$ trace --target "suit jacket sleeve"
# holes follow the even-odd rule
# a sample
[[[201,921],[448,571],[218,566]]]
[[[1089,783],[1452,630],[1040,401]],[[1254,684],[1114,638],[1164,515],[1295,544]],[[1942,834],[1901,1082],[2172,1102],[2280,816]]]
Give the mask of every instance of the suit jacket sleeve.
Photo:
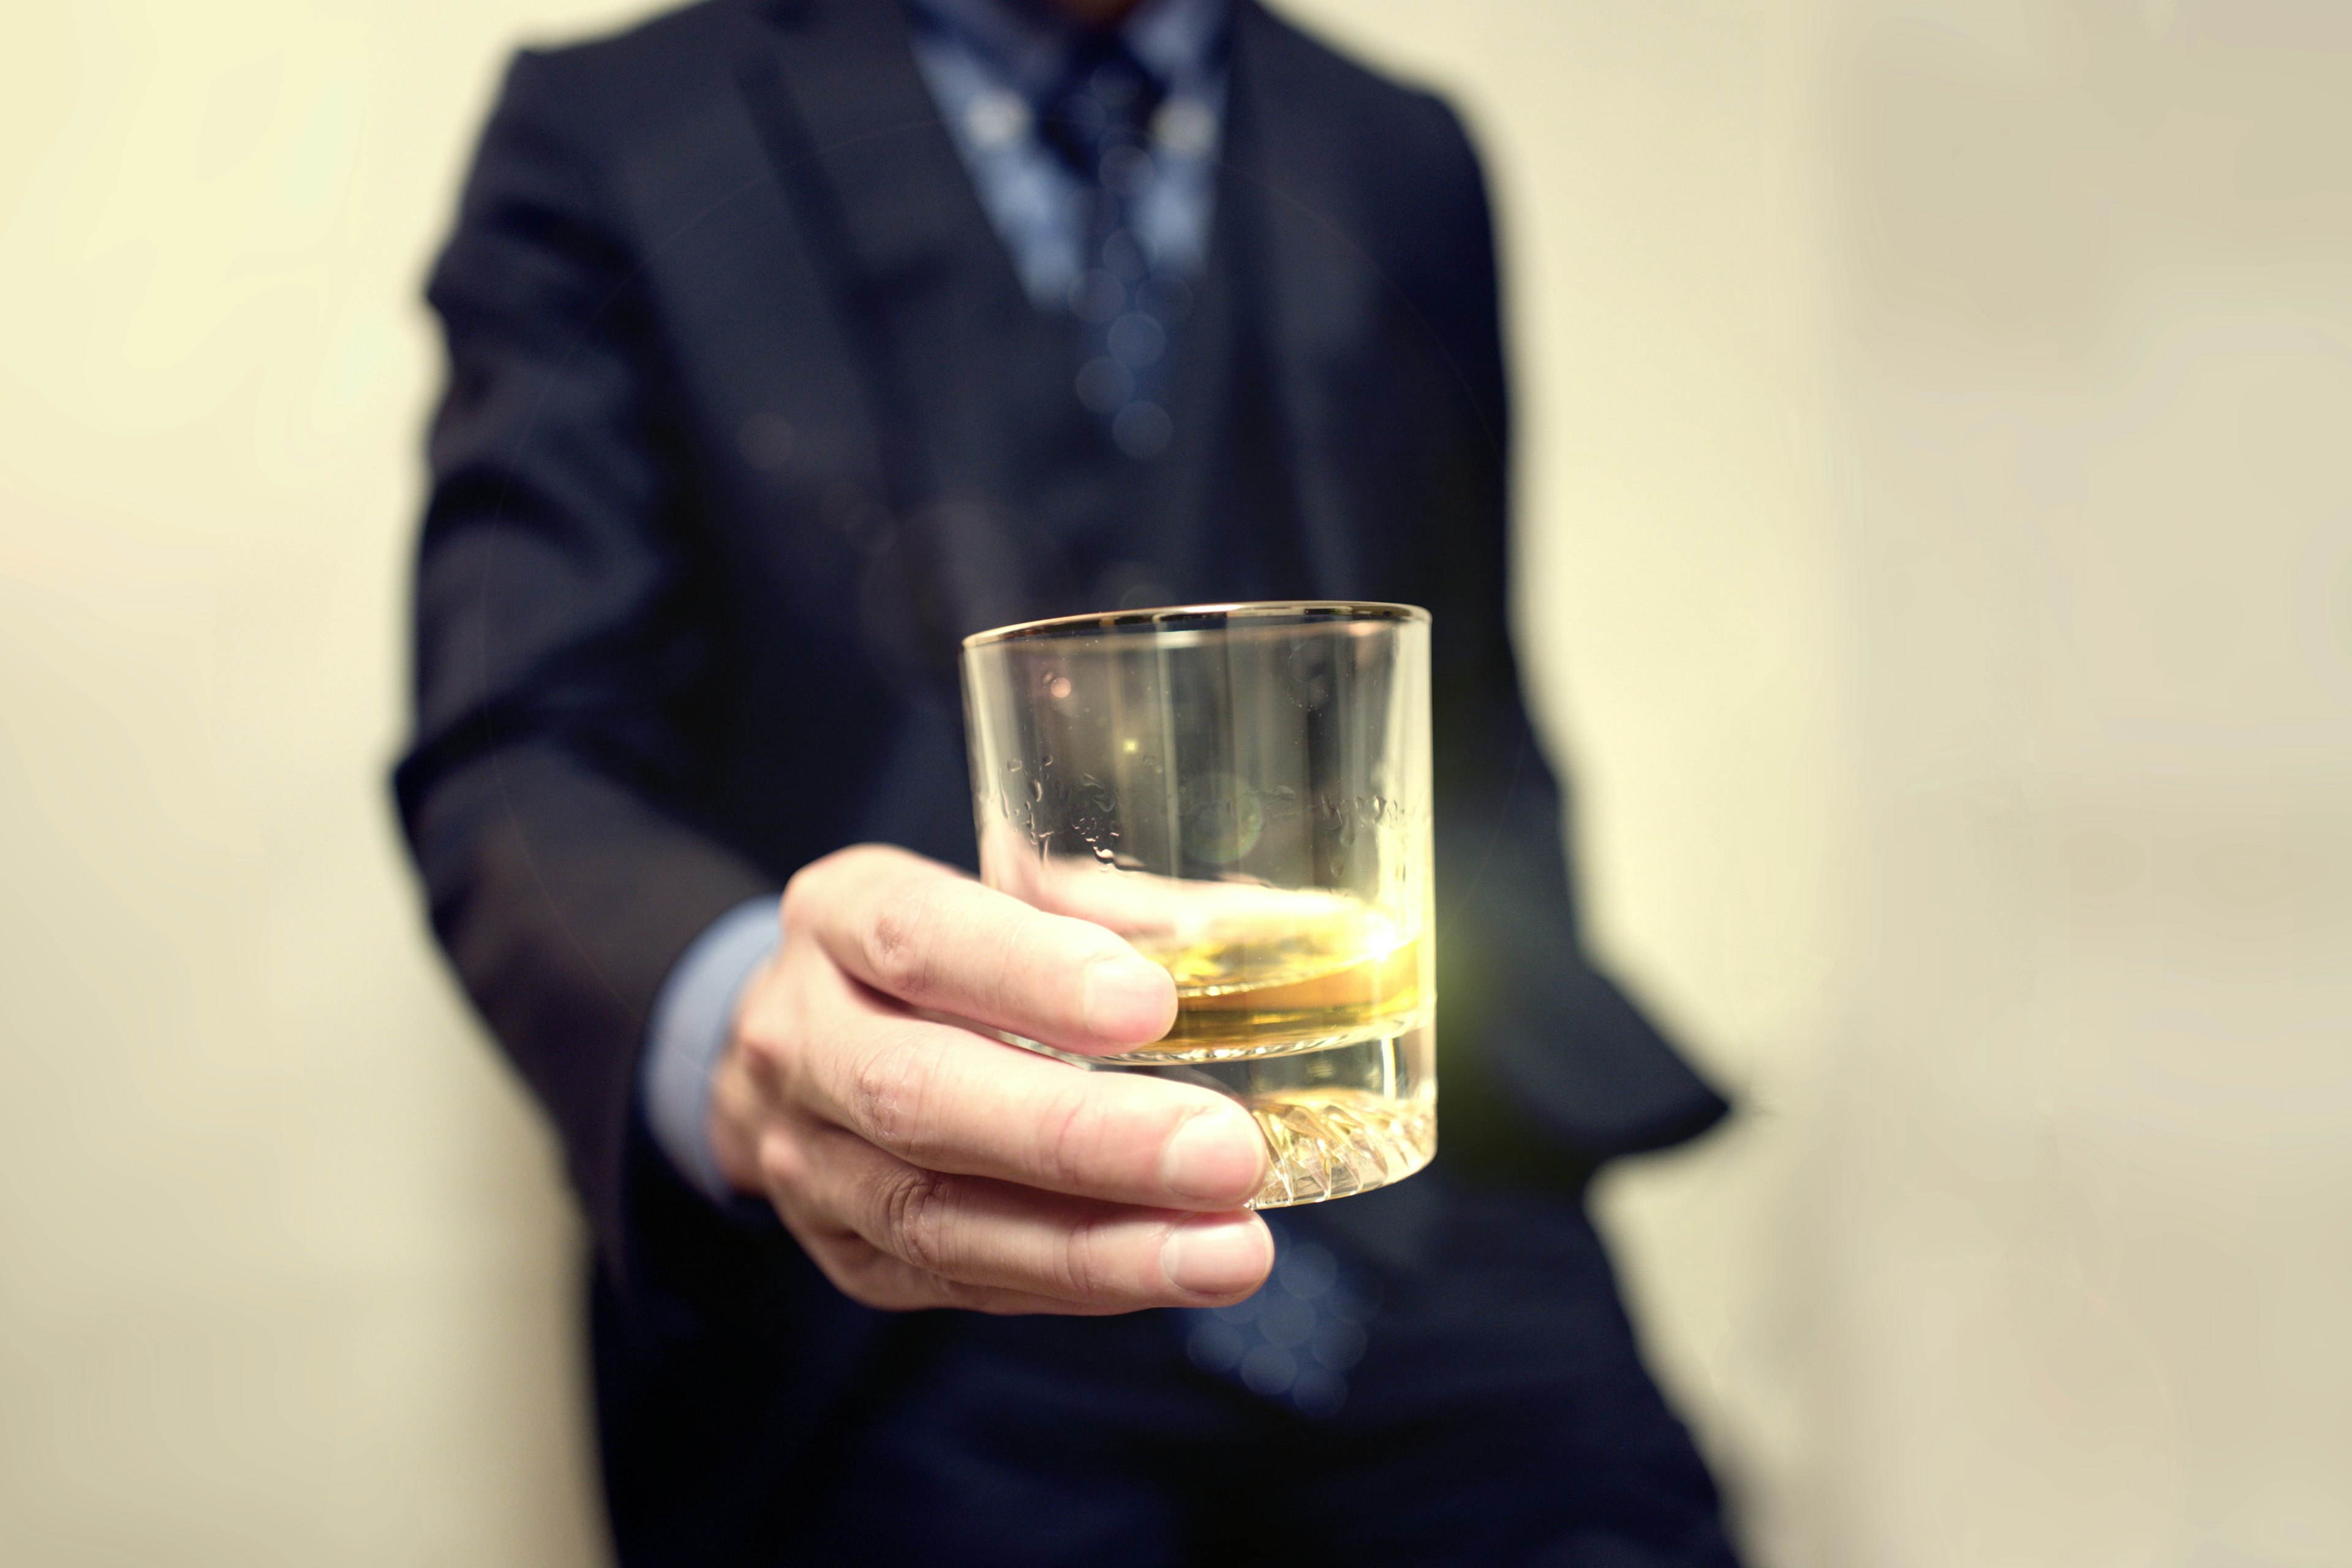
[[[403,824],[427,888],[434,929],[480,1012],[561,1130],[571,1173],[607,1260],[622,1258],[637,1066],[652,1002],[674,962],[713,918],[777,881],[695,819],[706,761],[688,738],[715,657],[707,618],[694,614],[691,541],[680,523],[690,475],[653,324],[633,283],[633,258],[604,217],[590,149],[567,125],[563,58],[524,54],[513,66],[478,153],[456,227],[427,290],[446,331],[448,384],[430,436],[432,482],[415,584],[415,734],[394,779]]]
[[[1508,410],[1490,210],[1478,162],[1457,121],[1436,100],[1423,100],[1438,125],[1425,144],[1440,150],[1430,187],[1447,193],[1449,222],[1419,224],[1426,263],[1407,272],[1431,280],[1412,303],[1429,331],[1420,337],[1442,360],[1425,379],[1454,404],[1453,416],[1414,422],[1440,435],[1423,461],[1452,469],[1431,488],[1461,500],[1457,510],[1429,530],[1420,575],[1433,586],[1442,1035],[1462,1030],[1481,1042],[1475,1059],[1447,1064],[1447,1120],[1457,1127],[1480,1110],[1532,1121],[1580,1163],[1677,1142],[1716,1122],[1727,1108],[1614,983],[1593,963],[1583,943],[1563,837],[1564,797],[1528,721],[1509,636],[1507,493]]]

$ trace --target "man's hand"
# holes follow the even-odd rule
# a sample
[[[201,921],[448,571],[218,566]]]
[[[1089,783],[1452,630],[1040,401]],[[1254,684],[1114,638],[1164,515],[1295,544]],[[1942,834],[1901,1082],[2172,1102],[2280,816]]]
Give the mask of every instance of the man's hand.
[[[802,869],[783,895],[783,948],[749,986],[714,1087],[710,1132],[721,1169],[739,1189],[764,1194],[805,1250],[845,1294],[878,1309],[959,1307],[1002,1312],[1109,1313],[1160,1305],[1216,1305],[1243,1298],[1263,1282],[1274,1255],[1264,1223],[1239,1207],[1265,1173],[1265,1145],[1246,1111],[1215,1091],[1132,1074],[1088,1072],[920,1015],[946,1013],[1079,1054],[1120,1051],[1160,1037],[1175,1016],[1173,981],[1103,926],[1040,910],[904,850],[868,845],[842,850]]]

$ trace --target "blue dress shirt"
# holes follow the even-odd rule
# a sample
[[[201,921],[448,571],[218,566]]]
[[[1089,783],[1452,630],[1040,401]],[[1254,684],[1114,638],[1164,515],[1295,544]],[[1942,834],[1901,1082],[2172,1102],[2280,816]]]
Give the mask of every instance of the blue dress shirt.
[[[1062,309],[1096,260],[1084,255],[1087,192],[1076,174],[1043,142],[1034,125],[1042,105],[1062,82],[1078,39],[1074,25],[1023,0],[908,0],[916,22],[914,55],[992,224],[1011,253],[1027,293],[1041,309]],[[1121,24],[1121,37],[1137,60],[1162,83],[1166,92],[1151,121],[1151,155],[1134,195],[1136,233],[1155,271],[1196,275],[1205,263],[1224,94],[1223,45],[1229,16],[1228,0],[1146,0]]]
[[[986,212],[1033,302],[1045,310],[1065,310],[1096,259],[1085,256],[1086,190],[1035,132],[1038,106],[1061,82],[1079,37],[1075,24],[1025,0],[906,0],[915,23],[914,57]],[[1152,158],[1135,197],[1135,230],[1156,272],[1196,277],[1205,264],[1225,96],[1224,42],[1230,17],[1230,0],[1146,0],[1120,25],[1124,44],[1167,89],[1151,123]],[[732,1197],[707,1137],[711,1077],[730,1038],[733,1014],[744,987],[781,942],[778,900],[761,897],[715,920],[677,961],[656,998],[640,1069],[640,1100],[654,1140],[682,1176],[715,1203],[727,1205]]]

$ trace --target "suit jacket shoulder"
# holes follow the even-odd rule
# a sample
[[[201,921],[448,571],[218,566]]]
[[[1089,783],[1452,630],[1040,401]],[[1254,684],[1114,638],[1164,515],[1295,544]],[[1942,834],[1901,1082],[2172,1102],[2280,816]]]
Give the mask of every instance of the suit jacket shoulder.
[[[1236,23],[1242,48],[1264,80],[1307,111],[1301,118],[1321,129],[1291,154],[1313,162],[1355,195],[1356,216],[1384,223],[1385,237],[1403,237],[1408,229],[1426,229],[1433,219],[1485,224],[1486,215],[1479,162],[1459,114],[1439,93],[1388,77],[1313,36],[1254,0],[1238,0]]]

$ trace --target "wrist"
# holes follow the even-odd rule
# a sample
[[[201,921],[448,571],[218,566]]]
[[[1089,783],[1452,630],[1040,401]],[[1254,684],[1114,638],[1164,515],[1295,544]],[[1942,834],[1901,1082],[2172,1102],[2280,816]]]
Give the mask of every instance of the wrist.
[[[765,971],[780,938],[775,899],[750,899],[713,921],[678,960],[656,1001],[641,1071],[640,1091],[652,1137],[678,1173],[713,1203],[724,1206],[740,1189],[720,1163],[710,1139],[721,1067],[735,1050],[743,1001],[757,976]],[[738,1175],[749,1167],[756,1182],[756,1146],[746,1163],[740,1137],[730,1145],[730,1163]],[[734,1103],[747,1103],[738,1091]]]

